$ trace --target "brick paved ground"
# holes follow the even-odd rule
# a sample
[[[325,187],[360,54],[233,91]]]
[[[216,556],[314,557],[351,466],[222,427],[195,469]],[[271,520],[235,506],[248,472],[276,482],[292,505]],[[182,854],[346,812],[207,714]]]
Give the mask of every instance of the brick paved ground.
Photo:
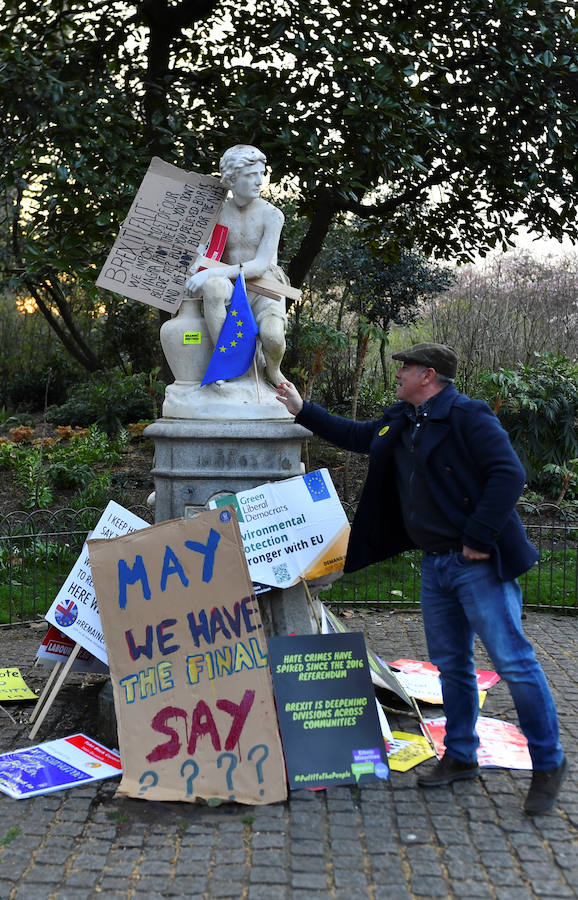
[[[525,623],[558,700],[563,740],[572,768],[557,808],[547,816],[529,820],[521,811],[530,773],[487,769],[479,780],[423,792],[415,787],[415,771],[391,774],[390,781],[366,787],[292,792],[287,803],[261,807],[172,804],[114,798],[115,781],[20,801],[0,795],[0,898],[14,900],[89,900],[105,893],[107,900],[166,897],[261,900],[399,900],[416,897],[495,898],[502,900],[575,897],[578,889],[577,825],[578,821],[578,672],[577,668],[578,618],[531,614]],[[426,658],[420,618],[416,613],[359,613],[346,621],[350,630],[363,630],[371,647],[386,659],[405,657]],[[38,742],[82,730],[96,738],[96,696],[100,681],[72,676],[38,735]],[[32,687],[41,686],[44,674],[31,668],[40,634],[24,628],[0,632],[0,666],[18,665]],[[31,707],[9,707],[18,724],[0,716],[0,753],[29,744],[25,722]],[[516,721],[508,690],[500,683],[489,692],[483,713]],[[389,715],[392,728],[417,732],[415,720],[405,715]],[[483,653],[479,653],[478,666],[490,668]]]

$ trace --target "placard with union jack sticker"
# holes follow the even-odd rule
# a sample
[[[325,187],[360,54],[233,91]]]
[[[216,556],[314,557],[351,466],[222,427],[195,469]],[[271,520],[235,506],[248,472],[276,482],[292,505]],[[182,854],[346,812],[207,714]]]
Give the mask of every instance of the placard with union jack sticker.
[[[108,665],[108,660],[92,578],[88,549],[85,543],[80,555],[46,615],[46,620],[57,628],[73,641],[81,645],[103,663]],[[111,539],[148,527],[148,523],[115,502],[110,501],[91,534],[91,538]]]

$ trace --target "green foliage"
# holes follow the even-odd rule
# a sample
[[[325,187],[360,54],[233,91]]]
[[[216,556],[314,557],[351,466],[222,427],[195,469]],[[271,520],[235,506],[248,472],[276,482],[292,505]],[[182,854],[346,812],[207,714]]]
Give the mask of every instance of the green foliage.
[[[118,369],[110,372],[105,375],[95,376],[90,380],[80,384],[71,391],[68,401],[59,407],[50,407],[47,411],[47,419],[55,424],[72,424],[82,426],[95,424],[108,435],[118,434],[122,426],[139,420],[152,418],[153,408],[149,379],[144,373],[126,375]]]
[[[4,836],[0,840],[0,847],[6,846],[18,837],[21,833],[19,827],[10,827]]]
[[[44,509],[49,507],[53,501],[53,494],[49,485],[47,473],[42,464],[42,452],[36,448],[27,448],[25,452],[19,454],[16,461],[15,470],[15,481],[25,492],[25,498],[23,502],[24,509],[32,509],[37,508]]]
[[[100,509],[104,508],[114,493],[115,500],[122,505],[127,502],[123,490],[115,489],[110,472],[103,472],[102,474],[95,475],[87,485],[73,497],[69,504],[71,508],[80,510],[88,507],[92,507]]]
[[[22,504],[25,509],[46,508],[53,504],[55,490],[76,490],[77,494],[70,501],[71,507],[79,509],[90,506],[104,507],[113,492],[111,477],[112,468],[121,461],[123,448],[128,444],[128,433],[122,429],[115,439],[111,439],[102,431],[94,426],[85,434],[72,435],[68,445],[60,444],[47,445],[42,448],[24,443],[15,444],[11,442],[0,443],[0,469],[15,471],[15,483],[23,489],[25,495]],[[119,503],[124,499],[118,490],[113,490]]]
[[[499,3],[489,13],[487,0],[469,0],[464,4],[436,0],[423,4],[376,0],[263,0],[250,6],[229,0],[199,4],[181,0],[95,4],[88,12],[85,4],[6,0],[0,46],[0,91],[4,115],[0,167],[12,239],[2,245],[5,274],[30,293],[68,351],[89,371],[101,369],[119,346],[95,336],[92,325],[100,307],[111,303],[94,287],[94,279],[153,153],[188,169],[212,173],[225,147],[250,140],[266,151],[275,182],[290,184],[307,227],[288,265],[292,283],[301,285],[336,215],[351,212],[367,221],[375,241],[392,262],[414,248],[452,258],[507,245],[520,225],[557,237],[576,236],[576,194],[572,189],[577,141],[574,110],[576,21],[571,4],[562,0]]]
[[[50,461],[47,467],[47,475],[54,487],[58,489],[70,489],[85,488],[94,481],[96,465],[113,466],[122,460],[121,450],[127,441],[127,434],[122,430],[116,440],[112,441],[101,431],[96,427],[92,427],[87,435],[73,435],[68,447],[57,446],[50,454]],[[85,505],[96,505],[91,502]]]
[[[578,414],[578,366],[560,355],[546,353],[536,354],[530,364],[521,364],[514,370],[501,369],[495,373],[481,373],[480,386],[483,393],[493,407],[507,431],[524,466],[531,486],[543,489],[552,489],[552,475],[560,476],[563,470],[572,470],[572,463],[578,455],[578,433],[576,429]]]

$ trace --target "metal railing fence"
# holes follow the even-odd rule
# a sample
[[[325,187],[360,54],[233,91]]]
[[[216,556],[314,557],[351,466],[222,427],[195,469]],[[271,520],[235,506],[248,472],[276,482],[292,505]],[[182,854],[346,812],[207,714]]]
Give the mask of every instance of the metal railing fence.
[[[529,539],[539,551],[540,557],[536,565],[519,579],[526,609],[556,611],[573,614],[578,613],[578,504],[563,509],[550,503],[536,508],[524,503],[518,508],[525,519],[525,526]],[[345,575],[322,594],[322,600],[335,604],[357,606],[409,607],[419,604],[421,557],[421,551],[411,551],[358,572]],[[354,506],[347,508],[348,516],[354,512]]]
[[[77,510],[67,508],[54,511],[36,510],[31,512],[15,511],[0,519],[0,626],[36,621],[43,618],[79,555],[89,532],[93,529],[103,510],[95,508],[85,508]],[[131,507],[131,511],[147,521],[152,522],[154,513],[147,507]]]
[[[0,519],[0,626],[36,621],[43,618],[81,551],[84,541],[102,513],[100,509],[89,508],[80,510],[65,509],[49,512],[40,509],[30,513],[18,511]],[[526,608],[573,613],[578,612],[578,511],[572,508],[565,510],[550,506],[530,513],[526,525],[530,539],[540,552],[539,562],[520,579]],[[322,596],[323,601],[347,606],[412,607],[419,603],[420,577],[420,552],[414,551],[338,579]],[[153,513],[147,506],[130,509],[146,521],[152,522]],[[348,513],[352,513],[355,507],[348,507]]]

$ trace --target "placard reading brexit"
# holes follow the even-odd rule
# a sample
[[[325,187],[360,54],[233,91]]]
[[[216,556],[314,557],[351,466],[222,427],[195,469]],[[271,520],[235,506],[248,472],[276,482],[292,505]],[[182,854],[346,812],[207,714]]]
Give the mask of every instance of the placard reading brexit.
[[[284,588],[290,587],[302,578],[310,581],[343,569],[350,529],[348,521],[327,469],[322,469],[297,477],[263,485],[250,490],[224,496],[211,502],[212,509],[225,505],[234,505],[237,512],[246,559],[253,582]]]
[[[200,513],[197,517],[166,522],[114,540],[88,542],[92,570],[109,660],[124,771],[119,793],[154,800],[187,800],[218,798],[247,803],[266,803],[286,798],[284,767],[262,626],[240,542],[238,524],[230,508]]]
[[[96,283],[100,287],[173,313],[177,311],[183,298],[187,269],[196,258],[198,247],[207,243],[219,216],[227,191],[216,178],[185,171],[154,157]]]

